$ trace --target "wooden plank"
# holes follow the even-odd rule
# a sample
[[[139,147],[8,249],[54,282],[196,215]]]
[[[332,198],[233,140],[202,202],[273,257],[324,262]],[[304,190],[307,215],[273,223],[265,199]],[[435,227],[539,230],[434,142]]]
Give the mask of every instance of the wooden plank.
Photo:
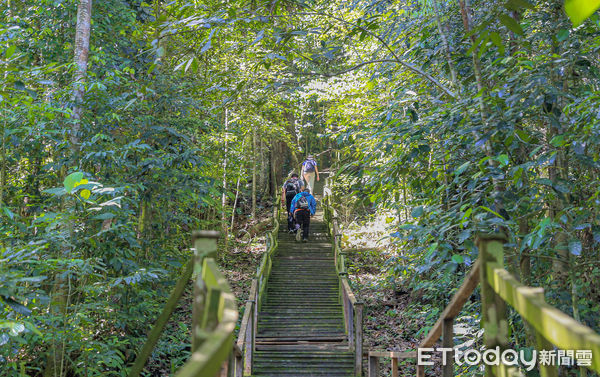
[[[371,377],[379,377],[379,358],[376,356],[369,356],[368,361],[368,376]]]
[[[473,265],[473,266],[465,278],[462,285],[452,298],[437,321],[431,329],[425,339],[420,343],[419,347],[426,348],[433,346],[438,340],[442,334],[443,320],[449,318],[455,318],[460,312],[462,308],[477,286],[479,282],[479,277],[480,261],[478,258]]]
[[[417,377],[425,377],[424,368],[424,366],[422,365],[417,365],[416,372]]]
[[[223,322],[219,323],[215,331],[208,333],[207,339],[205,340],[196,352],[192,353],[191,357],[177,373],[175,377],[180,377],[215,376],[220,370],[223,362],[226,361],[232,350],[233,342],[233,333],[237,321],[238,313],[235,307],[235,299],[233,295],[229,293],[223,293],[223,299],[225,300]]]
[[[356,344],[355,349],[355,374],[358,376],[362,376],[362,364],[363,342],[363,303],[357,301],[354,305],[354,318],[355,340]]]
[[[500,296],[508,303],[546,339],[559,348],[566,350],[591,350],[593,355],[590,369],[600,373],[600,341],[600,336],[590,328],[581,324],[564,313],[540,300],[532,288],[524,286],[499,265],[490,263],[487,267],[489,283]]]
[[[385,357],[401,359],[416,358],[417,356],[417,352],[415,351],[384,351],[370,350],[372,351],[368,351],[367,355],[370,357],[372,356],[380,358]]]
[[[453,349],[454,345],[453,340],[453,330],[454,318],[447,318],[443,320],[443,323],[442,348],[448,348]],[[454,365],[454,350],[446,358],[446,364],[442,366],[442,377],[453,377]]]
[[[349,285],[348,281],[346,277],[342,277],[341,280],[342,288],[347,296],[347,298],[352,305],[356,305],[357,301]]]
[[[244,349],[246,342],[246,331],[253,315],[254,309],[254,296],[256,295],[257,283],[256,279],[252,279],[251,287],[250,289],[249,298],[246,303],[244,314],[240,327],[239,335],[236,343],[238,347],[242,350]]]
[[[170,316],[177,306],[178,301],[184,292],[185,288],[192,276],[194,264],[193,259],[190,259],[183,273],[177,282],[163,309],[154,326],[151,330],[146,341],[143,346],[140,352],[137,356],[134,364],[130,372],[129,377],[135,377],[139,376],[152,352]]]
[[[391,361],[391,367],[392,377],[397,377],[399,376],[398,360],[397,358],[392,358]]]

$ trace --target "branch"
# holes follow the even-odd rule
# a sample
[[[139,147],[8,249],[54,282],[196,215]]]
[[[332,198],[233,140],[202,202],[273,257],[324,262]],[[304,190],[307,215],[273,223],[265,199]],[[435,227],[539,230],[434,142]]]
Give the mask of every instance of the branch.
[[[314,15],[321,15],[327,17],[329,17],[349,25],[359,28],[359,29],[380,41],[381,44],[391,53],[394,58],[395,62],[400,64],[412,71],[422,76],[428,80],[433,83],[441,89],[448,95],[453,98],[456,98],[456,94],[454,94],[451,90],[447,88],[443,85],[436,79],[430,75],[419,68],[411,64],[406,62],[399,57],[384,39],[380,36],[363,27],[351,22],[330,14],[318,12],[314,12]]]
[[[289,72],[292,74],[298,76],[312,76],[333,77],[338,76],[355,70],[362,67],[362,66],[379,63],[397,63],[397,61],[393,59],[377,59],[379,60],[374,60],[360,63],[354,66],[344,70],[338,72],[332,73],[327,73],[305,72]]]

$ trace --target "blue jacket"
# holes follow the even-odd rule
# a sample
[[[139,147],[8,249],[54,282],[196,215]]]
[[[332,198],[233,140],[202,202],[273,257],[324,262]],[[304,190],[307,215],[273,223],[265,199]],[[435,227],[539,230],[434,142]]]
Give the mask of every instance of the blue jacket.
[[[302,196],[306,196],[309,206],[309,208],[311,215],[314,215],[316,210],[316,201],[314,197],[309,193],[305,192],[300,192],[292,199],[290,210],[292,214],[295,212],[296,208],[296,203],[298,199]]]

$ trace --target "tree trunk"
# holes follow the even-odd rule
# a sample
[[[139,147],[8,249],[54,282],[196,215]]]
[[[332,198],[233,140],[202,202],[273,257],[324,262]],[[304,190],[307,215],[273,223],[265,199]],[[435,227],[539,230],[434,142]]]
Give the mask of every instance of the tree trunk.
[[[252,126],[252,142],[253,146],[252,151],[252,199],[251,197],[252,204],[252,208],[251,215],[252,219],[256,219],[256,195],[257,181],[256,183],[257,177],[257,151],[256,128]]]
[[[84,83],[87,72],[89,49],[89,45],[91,29],[91,20],[92,0],[80,0],[78,7],[75,41],[75,46],[74,61],[77,66],[74,77],[74,93],[73,124],[70,137],[71,147],[74,152],[78,152],[80,140],[79,134],[80,130],[80,122],[83,111],[83,104],[85,89]]]
[[[225,119],[224,124],[225,128],[224,143],[223,170],[222,181],[222,195],[221,202],[222,206],[221,211],[221,220],[223,236],[224,244],[224,250],[227,251],[228,237],[227,214],[226,216],[227,202],[227,177],[228,155],[227,157],[228,149],[228,139],[229,123],[228,110],[226,107],[225,112]]]
[[[73,92],[74,102],[71,132],[69,136],[71,144],[72,160],[78,164],[78,159],[80,139],[80,124],[83,111],[83,103],[85,91],[84,84],[87,72],[91,26],[92,0],[80,0],[78,5],[77,20],[75,35],[74,56],[74,62],[76,66],[74,77],[74,88]],[[46,366],[44,373],[44,377],[61,377],[66,375],[65,359],[64,352],[64,344],[57,344],[55,341],[51,346],[48,352]],[[69,293],[65,291],[65,280],[57,278],[55,281],[53,294],[55,303],[54,307],[50,304],[51,310],[57,315],[62,315],[65,319],[67,314]],[[75,202],[70,203],[66,203],[68,207],[75,208]],[[72,228],[74,224],[71,220],[68,226]]]
[[[433,0],[434,12],[435,17],[437,24],[438,30],[442,43],[443,50],[444,50],[449,68],[452,83],[455,90],[460,94],[460,90],[456,71],[451,58],[451,53],[449,44],[445,33],[442,27],[440,13],[441,13],[439,4],[439,0]]]

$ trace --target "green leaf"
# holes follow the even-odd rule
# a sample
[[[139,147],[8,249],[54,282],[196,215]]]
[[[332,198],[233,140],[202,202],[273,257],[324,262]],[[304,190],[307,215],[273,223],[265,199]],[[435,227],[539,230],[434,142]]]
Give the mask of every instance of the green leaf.
[[[463,263],[464,259],[463,256],[459,255],[453,255],[451,259],[452,259],[452,261],[458,264]]]
[[[12,45],[8,47],[5,52],[5,58],[8,59],[14,54],[16,50],[16,46],[14,45]]]
[[[423,206],[417,206],[419,207],[414,207],[411,212],[411,216],[414,218],[417,218],[423,215],[424,211]]]
[[[569,244],[569,252],[574,255],[577,256],[578,256],[581,254],[582,250],[582,245],[580,241],[576,240],[577,241],[571,241]]]
[[[500,14],[502,15],[499,15],[500,22],[505,25],[508,29],[512,31],[516,34],[521,35],[523,34],[523,31],[520,25],[511,17],[505,14]]]
[[[115,214],[108,212],[93,216],[92,219],[105,220],[110,219],[115,217]]]
[[[472,162],[468,161],[464,163],[456,169],[455,174],[457,176],[461,174],[470,166],[471,163]]]
[[[64,187],[58,187],[56,188],[46,189],[41,192],[45,193],[59,197],[67,193]]]
[[[30,309],[18,302],[10,298],[4,297],[3,300],[12,310],[20,314],[25,316],[29,316],[32,312]]]
[[[494,32],[490,33],[490,39],[497,47],[501,55],[504,55],[505,49],[505,47],[500,36],[497,32]]]
[[[566,40],[569,36],[569,30],[565,29],[560,29],[557,34],[557,39],[558,41],[562,41]]]
[[[506,154],[502,154],[498,156],[497,155],[496,159],[499,163],[500,161],[501,166],[505,166],[508,165],[509,159],[508,155]]]
[[[83,172],[76,172],[67,176],[63,182],[65,190],[69,193],[75,188],[77,183],[82,180],[83,176]]]
[[[562,134],[554,136],[551,140],[550,143],[550,144],[555,147],[560,147],[565,145],[566,143],[565,138],[563,134]]]
[[[459,243],[462,243],[471,236],[471,230],[467,229],[465,230],[464,230],[459,234],[457,238]]]
[[[2,209],[5,215],[8,216],[9,219],[12,220],[14,219],[14,213],[7,207],[2,207]]]
[[[484,206],[480,206],[480,208],[485,210],[485,211],[489,212],[502,219],[506,219],[504,217],[495,211],[489,208]]]
[[[593,14],[600,6],[600,0],[565,0],[565,6],[564,4],[565,11],[571,20],[574,27],[579,26],[582,22]]]
[[[203,53],[207,51],[207,50],[211,48],[211,39],[209,38],[205,45],[202,48],[200,52]]]
[[[557,183],[553,185],[553,186],[555,190],[564,194],[566,194],[570,192],[571,191],[569,187],[567,185],[559,183]]]

